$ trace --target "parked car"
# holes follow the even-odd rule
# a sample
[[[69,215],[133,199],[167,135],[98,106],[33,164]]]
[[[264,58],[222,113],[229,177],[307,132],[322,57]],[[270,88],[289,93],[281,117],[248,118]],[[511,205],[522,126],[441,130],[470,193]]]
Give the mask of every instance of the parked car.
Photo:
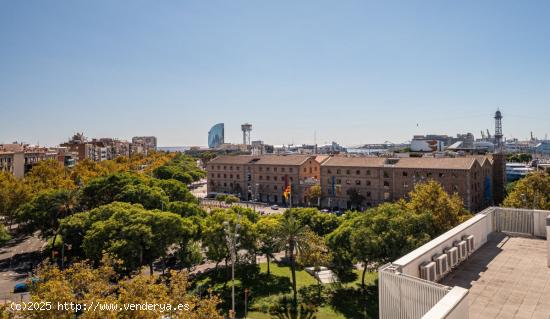
[[[15,293],[21,293],[28,292],[31,284],[37,283],[39,280],[39,278],[34,277],[30,279],[30,283],[29,281],[18,283],[15,284],[13,291]]]
[[[330,211],[327,209],[322,209],[321,212],[325,213],[329,213]]]
[[[273,210],[278,210],[279,208],[279,206],[277,205],[272,205],[271,208]]]

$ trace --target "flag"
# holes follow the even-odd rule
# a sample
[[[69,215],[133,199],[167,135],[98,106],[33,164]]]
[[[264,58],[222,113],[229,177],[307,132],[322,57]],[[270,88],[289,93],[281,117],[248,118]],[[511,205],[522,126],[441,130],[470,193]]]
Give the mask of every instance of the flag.
[[[289,184],[287,187],[286,185],[285,191],[284,189],[283,195],[287,201],[288,199],[291,194],[291,187]]]

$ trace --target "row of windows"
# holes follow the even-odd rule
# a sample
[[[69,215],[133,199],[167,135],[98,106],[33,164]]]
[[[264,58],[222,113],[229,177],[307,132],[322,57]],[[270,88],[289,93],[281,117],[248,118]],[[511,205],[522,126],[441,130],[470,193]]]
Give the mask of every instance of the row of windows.
[[[348,169],[346,170],[345,171],[346,175],[350,175],[352,174],[352,170]],[[340,169],[336,169],[336,174],[340,175],[341,173],[342,175],[342,170]],[[355,174],[357,175],[361,175],[361,171],[359,170],[355,170]],[[366,175],[371,175],[371,171],[370,170],[366,170]],[[330,174],[332,174],[332,169],[327,169],[327,173]]]
[[[227,166],[223,165],[224,166],[217,165],[217,169],[220,170],[222,166],[225,171],[227,168]],[[235,170],[240,170],[240,166],[235,166]],[[229,166],[229,170],[233,170],[234,168],[233,166]],[[212,164],[211,169],[213,169],[216,167],[213,165]]]
[[[228,175],[226,174],[224,174],[217,173],[217,177],[220,178],[221,178],[223,174],[223,179],[224,178],[227,178]],[[236,175],[235,176],[236,179],[240,179],[240,175],[238,174]],[[233,174],[229,174],[229,178],[233,178],[234,176]],[[214,177],[214,174],[210,175],[213,177]]]
[[[278,178],[277,176],[273,176],[273,181],[277,181],[278,180],[283,181],[286,179],[282,176]],[[266,177],[265,175],[265,180],[268,181],[271,179],[271,176],[267,175]],[[259,180],[264,180],[264,176],[260,175],[259,178]],[[291,182],[295,181],[293,179],[293,177],[289,177],[289,181]]]
[[[389,178],[390,176],[390,172],[388,171],[384,171],[382,172],[383,178]],[[346,175],[350,175],[352,174],[352,170],[348,169],[344,171]],[[401,176],[407,177],[410,173],[407,171],[403,171]],[[338,175],[342,174],[342,170],[340,169],[336,169],[336,174]],[[419,177],[420,177],[422,173],[418,172],[414,172],[414,176]],[[432,177],[434,173],[430,172],[427,172],[426,175],[428,177]],[[355,175],[361,175],[361,170],[355,170]],[[441,178],[445,176],[445,173],[441,172],[437,174]],[[366,169],[365,174],[369,176],[371,175],[371,171]],[[458,175],[452,171],[451,176],[456,178]],[[332,174],[332,170],[331,169],[327,169],[327,174]],[[474,177],[476,177],[477,173],[474,173]]]
[[[359,186],[363,184],[362,183],[361,180],[355,180],[355,185]],[[342,184],[342,180],[338,178],[339,179],[335,179],[335,183],[338,184]],[[350,185],[352,184],[351,180],[348,179],[345,181],[346,185]],[[371,181],[369,180],[368,179],[365,183],[366,186],[370,186],[371,185]],[[330,178],[328,178],[327,181],[330,185],[332,183],[332,179]]]
[[[277,171],[284,172],[285,172],[285,167],[277,168],[279,167],[274,167],[272,168],[273,172],[279,172]],[[293,168],[291,166],[289,169],[288,167],[288,172],[292,173],[293,172]],[[265,171],[268,172],[272,169],[269,167],[265,167]],[[259,169],[259,170],[261,173],[264,169],[264,167],[260,166]]]
[[[414,172],[414,176],[415,178],[419,178],[422,177],[423,174],[419,172]],[[434,176],[435,175],[431,172],[428,172],[424,175],[428,178],[430,178]],[[441,178],[445,177],[445,173],[441,172],[437,174],[439,178]],[[408,177],[409,173],[407,171],[403,171],[402,174],[403,177]],[[451,175],[453,178],[457,178],[458,176],[456,173],[452,172]]]

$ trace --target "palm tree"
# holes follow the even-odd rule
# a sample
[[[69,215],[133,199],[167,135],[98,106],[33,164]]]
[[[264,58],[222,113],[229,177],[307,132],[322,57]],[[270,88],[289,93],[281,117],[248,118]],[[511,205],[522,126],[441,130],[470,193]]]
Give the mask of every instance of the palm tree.
[[[79,191],[75,189],[73,190],[63,189],[58,191],[58,192],[54,198],[54,205],[57,206],[57,210],[51,221],[52,225],[57,225],[57,227],[54,227],[55,230],[52,243],[52,251],[53,251],[58,234],[59,230],[59,220],[64,218],[72,214],[79,204],[80,195]]]
[[[289,253],[289,258],[291,269],[293,296],[293,301],[296,306],[297,303],[296,272],[296,265],[295,261],[296,257],[296,253],[300,253],[304,250],[308,248],[307,235],[307,226],[302,225],[295,217],[292,211],[289,210],[285,213],[281,223],[277,238],[278,239],[279,247],[282,249],[286,248]]]

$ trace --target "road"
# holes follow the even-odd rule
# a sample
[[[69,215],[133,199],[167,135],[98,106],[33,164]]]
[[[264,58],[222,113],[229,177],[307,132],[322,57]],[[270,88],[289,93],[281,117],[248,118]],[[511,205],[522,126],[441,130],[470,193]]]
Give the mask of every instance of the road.
[[[15,236],[0,249],[0,301],[17,298],[20,297],[13,294],[13,289],[16,283],[23,282],[29,277],[31,268],[37,265],[41,259],[41,250],[45,242],[37,236],[37,232],[32,236]]]
[[[232,204],[243,207],[252,208],[264,214],[272,214],[283,213],[287,208],[281,207],[276,210],[272,209],[268,204],[262,203],[239,202]],[[210,205],[214,207],[219,207],[220,202],[216,201],[212,199],[206,199],[207,192],[207,188],[206,184],[205,184],[191,190],[191,193],[196,197],[202,200],[205,205]],[[229,205],[225,205],[222,207],[229,207]]]

